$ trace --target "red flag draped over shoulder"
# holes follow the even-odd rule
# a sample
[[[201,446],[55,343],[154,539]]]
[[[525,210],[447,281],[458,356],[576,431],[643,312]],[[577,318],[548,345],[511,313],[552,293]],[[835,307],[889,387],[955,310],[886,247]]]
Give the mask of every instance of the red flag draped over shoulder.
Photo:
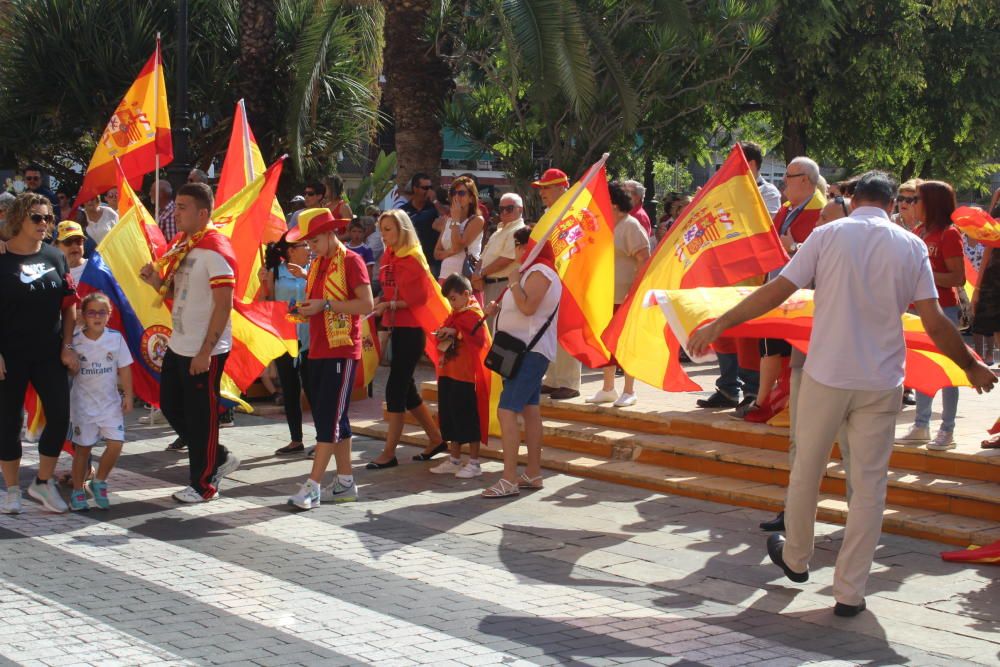
[[[781,244],[741,148],[737,144],[724,164],[683,211],[667,237],[660,243],[603,335],[603,340],[626,372],[653,386],[672,391],[693,391],[701,389],[687,377],[678,361],[679,344],[659,309],[644,307],[645,296],[650,290],[732,285],[739,281],[764,274],[787,263],[788,257]]]
[[[607,183],[604,157],[589,169],[586,175],[562,195],[546,212],[532,230],[530,244],[546,243],[550,249],[553,267],[559,276],[563,286],[557,327],[559,341],[565,350],[588,366],[596,369],[610,362],[610,353],[601,338],[602,333],[610,323],[614,304],[614,225]],[[525,266],[535,263],[530,250]]]
[[[440,328],[451,311],[450,304],[442,294],[439,283],[434,279],[420,245],[418,244],[395,251],[390,248],[385,248],[385,261],[394,265],[396,290],[402,300],[425,332],[425,352],[436,366],[438,359],[438,351],[433,332]]]
[[[118,174],[115,160],[119,161],[123,172],[133,187],[140,187],[142,177],[157,168],[168,164],[173,160],[172,140],[159,40],[156,49],[114,112],[99,140],[83,180],[74,208],[117,185]]]

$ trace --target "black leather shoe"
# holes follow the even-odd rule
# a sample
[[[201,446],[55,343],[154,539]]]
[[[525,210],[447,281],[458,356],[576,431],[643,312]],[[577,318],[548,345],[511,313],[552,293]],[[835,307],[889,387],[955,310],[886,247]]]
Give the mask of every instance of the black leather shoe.
[[[421,452],[421,453],[413,456],[411,460],[418,461],[428,461],[433,459],[437,455],[443,452],[447,449],[447,442],[443,442],[438,444],[435,448],[428,453]]]
[[[784,512],[782,511],[777,514],[775,518],[771,520],[762,522],[759,525],[760,529],[767,532],[785,531]]]
[[[566,387],[562,387],[556,389],[549,394],[550,398],[554,400],[565,400],[579,397],[581,392]]]
[[[708,399],[698,399],[696,402],[697,407],[704,408],[734,408],[740,405],[738,401],[716,390]]]
[[[866,609],[866,601],[863,599],[858,605],[850,605],[837,602],[834,608],[834,614],[839,617],[854,617]]]
[[[380,463],[373,461],[368,462],[365,469],[372,470],[378,470],[390,468],[398,466],[398,461],[396,457],[394,457],[388,461],[384,463]]]
[[[808,570],[804,572],[796,572],[790,569],[785,563],[782,555],[785,538],[779,534],[770,535],[767,541],[767,548],[768,554],[773,563],[779,566],[783,571],[787,578],[797,583],[803,583],[808,581],[809,575]]]

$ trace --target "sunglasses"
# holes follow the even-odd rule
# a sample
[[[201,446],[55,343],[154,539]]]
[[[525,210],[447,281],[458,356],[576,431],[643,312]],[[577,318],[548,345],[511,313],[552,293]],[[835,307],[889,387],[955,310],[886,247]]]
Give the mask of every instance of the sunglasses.
[[[309,197],[316,196],[317,193],[314,191],[304,191],[303,194],[304,196]]]
[[[453,190],[449,193],[451,197],[465,197],[469,195],[469,191],[465,190]]]
[[[504,206],[498,206],[498,210],[503,213],[512,213],[519,208],[515,205],[506,205]]]
[[[920,196],[907,196],[899,195],[896,200],[900,203],[904,203],[912,205],[920,201]]]
[[[100,317],[109,315],[109,311],[104,309],[98,310],[88,309],[84,311],[85,316],[90,317]]]
[[[29,218],[33,223],[38,224],[43,222],[48,223],[52,223],[54,220],[54,216],[51,214],[45,214],[45,215],[34,213],[29,215]]]

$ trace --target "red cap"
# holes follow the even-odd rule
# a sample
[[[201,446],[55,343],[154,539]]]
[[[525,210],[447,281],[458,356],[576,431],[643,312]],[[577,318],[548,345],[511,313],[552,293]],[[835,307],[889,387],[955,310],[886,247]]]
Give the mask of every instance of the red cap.
[[[556,168],[550,168],[544,172],[542,176],[539,180],[532,183],[532,187],[539,188],[555,185],[560,185],[569,186],[569,180],[567,174],[561,170]]]
[[[297,220],[298,225],[287,232],[286,239],[289,243],[304,239],[308,239],[325,232],[337,232],[346,228],[352,220],[335,218],[327,208],[302,209]]]

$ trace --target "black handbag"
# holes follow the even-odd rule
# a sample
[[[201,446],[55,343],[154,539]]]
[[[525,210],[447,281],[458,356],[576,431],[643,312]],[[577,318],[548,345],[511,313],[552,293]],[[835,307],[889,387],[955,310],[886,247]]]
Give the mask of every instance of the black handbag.
[[[499,312],[497,316],[497,330],[484,362],[485,367],[509,380],[516,375],[526,354],[532,350],[547,330],[558,310],[558,304],[546,321],[528,344],[510,334],[499,330]]]

